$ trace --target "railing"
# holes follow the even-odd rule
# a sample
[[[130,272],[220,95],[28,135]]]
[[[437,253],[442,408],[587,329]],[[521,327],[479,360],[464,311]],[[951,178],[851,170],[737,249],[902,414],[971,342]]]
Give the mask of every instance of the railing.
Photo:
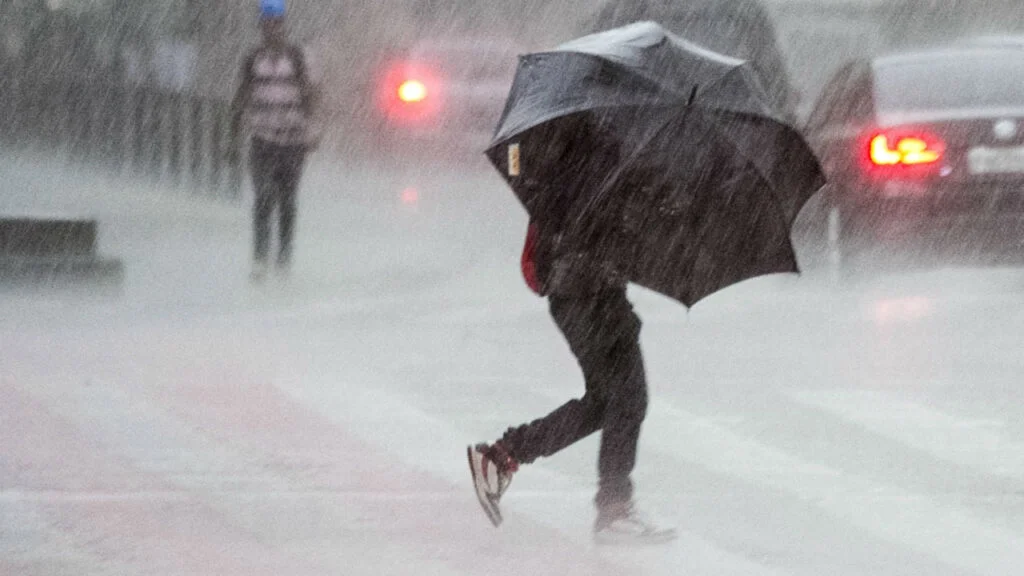
[[[146,178],[199,195],[239,196],[242,183],[240,144],[230,136],[230,113],[226,102],[139,86],[92,81],[42,80],[11,66],[0,66],[0,141],[15,148],[56,152],[70,162],[100,166],[120,175]]]

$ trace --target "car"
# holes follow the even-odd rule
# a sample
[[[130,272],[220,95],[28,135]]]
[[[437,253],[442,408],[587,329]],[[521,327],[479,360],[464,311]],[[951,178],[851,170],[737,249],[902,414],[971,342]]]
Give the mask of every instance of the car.
[[[379,144],[398,155],[419,154],[461,155],[471,153],[479,157],[493,135],[512,84],[519,56],[523,51],[514,41],[493,37],[456,36],[445,38],[431,38],[418,41],[407,50],[388,58],[379,66],[373,92],[376,136]]]
[[[596,32],[645,20],[655,21],[673,33],[689,41],[723,54],[748,61],[761,78],[774,108],[794,122],[797,103],[797,92],[792,83],[777,37],[776,29],[768,11],[759,0],[639,0],[628,2],[610,0],[586,23],[583,32]]]
[[[849,265],[866,255],[926,250],[938,255],[971,254],[984,257],[1023,253],[1021,221],[1024,214],[1024,63],[1019,46],[1011,42],[960,42],[950,46],[916,50],[851,61],[840,68],[825,86],[804,127],[806,137],[818,155],[830,182],[828,190],[829,235],[833,250]]]

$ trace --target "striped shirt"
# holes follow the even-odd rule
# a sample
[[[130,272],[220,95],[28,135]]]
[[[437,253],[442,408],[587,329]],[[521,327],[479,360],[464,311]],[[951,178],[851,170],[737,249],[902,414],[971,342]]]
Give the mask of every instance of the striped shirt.
[[[282,50],[261,47],[252,52],[247,59],[243,75],[249,89],[245,113],[253,138],[266,142],[285,146],[306,144],[311,140],[312,100],[315,81],[311,72],[309,59],[305,50],[296,46],[290,46]]]

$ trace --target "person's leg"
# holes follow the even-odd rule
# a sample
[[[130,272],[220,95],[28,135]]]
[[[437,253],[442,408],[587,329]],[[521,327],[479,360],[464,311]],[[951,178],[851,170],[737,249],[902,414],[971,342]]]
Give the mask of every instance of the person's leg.
[[[305,151],[299,147],[290,147],[282,156],[279,177],[279,243],[278,266],[288,266],[291,261],[294,233],[297,210],[297,191],[301,178],[305,157]]]
[[[605,355],[601,348],[602,342],[594,337],[599,335],[601,322],[599,301],[591,299],[566,298],[553,295],[548,297],[551,315],[562,332],[583,370],[586,392],[582,398],[571,400],[546,416],[523,425],[508,429],[499,442],[518,463],[528,464],[542,457],[548,457],[599,430],[605,418],[605,397],[600,389],[595,389],[594,385],[600,383],[599,373],[603,365],[601,358]]]
[[[492,444],[482,444],[466,449],[478,499],[486,514],[496,526],[501,524],[502,518],[499,503],[520,463],[530,463],[538,458],[550,456],[598,430],[603,420],[604,402],[600,394],[593,394],[590,388],[596,368],[594,361],[602,356],[601,351],[591,349],[594,342],[590,337],[600,320],[597,310],[597,301],[593,299],[574,299],[549,296],[551,315],[566,338],[584,370],[587,392],[582,398],[570,401],[546,416],[524,425],[510,428],[501,439]]]
[[[613,508],[630,503],[634,489],[630,477],[634,467],[641,426],[645,416],[648,398],[644,368],[639,343],[641,322],[634,312],[624,288],[604,290],[590,300],[584,312],[565,316],[559,323],[580,363],[586,382],[587,394],[600,409],[592,413],[599,420],[593,423],[602,433],[598,462],[599,488],[595,501],[599,509]]]
[[[549,457],[580,440],[599,430],[601,420],[600,415],[603,408],[598,399],[588,394],[579,399],[573,399],[545,416],[517,427],[509,428],[499,441],[509,454],[517,463],[528,464],[542,457]]]
[[[603,299],[599,316],[603,319],[606,332],[603,337],[612,340],[602,363],[595,361],[594,383],[590,386],[600,392],[605,401],[598,466],[599,488],[595,499],[599,514],[594,526],[596,542],[604,544],[666,543],[676,537],[675,529],[643,514],[634,505],[633,495],[634,489],[630,476],[635,464],[640,431],[647,410],[648,394],[641,350],[639,344],[640,323],[623,291],[608,292]]]
[[[274,176],[275,160],[272,150],[266,145],[257,141],[252,144],[250,156],[250,169],[252,176],[254,191],[253,218],[253,251],[254,263],[257,267],[266,265],[269,252],[270,228],[270,219],[274,204]]]
[[[610,351],[606,371],[599,377],[604,381],[600,385],[604,389],[605,407],[598,464],[599,488],[595,501],[599,510],[615,509],[630,503],[633,497],[633,486],[630,476],[636,462],[636,455],[642,422],[645,418],[648,399],[645,373],[638,338],[624,335]]]

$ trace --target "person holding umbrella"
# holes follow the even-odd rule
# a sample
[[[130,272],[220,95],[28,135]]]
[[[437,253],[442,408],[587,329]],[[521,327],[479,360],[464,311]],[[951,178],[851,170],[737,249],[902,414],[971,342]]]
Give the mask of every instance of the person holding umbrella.
[[[669,296],[688,306],[725,287],[761,274],[798,271],[788,232],[802,206],[824,183],[819,164],[799,134],[772,108],[757,76],[744,62],[700,48],[648,21],[585,37],[551,51],[523,57],[489,155],[531,217],[522,263],[528,285],[548,300],[550,312],[583,370],[586,393],[542,418],[508,429],[498,441],[467,446],[467,456],[478,500],[495,527],[503,522],[499,504],[519,466],[554,454],[594,432],[601,431],[594,536],[598,543],[631,544],[669,542],[677,533],[648,519],[635,508],[631,478],[648,397],[639,337],[640,323],[625,295],[629,281]]]
[[[631,474],[634,467],[641,426],[646,414],[648,393],[639,339],[641,323],[627,297],[626,274],[610,256],[624,231],[609,227],[610,232],[593,225],[598,213],[608,212],[608,206],[588,206],[585,188],[596,184],[608,166],[619,162],[614,144],[601,141],[600,132],[582,116],[547,136],[543,154],[558,158],[558,164],[566,168],[559,177],[552,177],[532,198],[530,213],[534,215],[523,259],[524,273],[534,292],[547,297],[551,316],[566,339],[583,372],[586,392],[581,399],[572,400],[543,418],[509,429],[497,443],[473,446],[468,454],[474,474],[482,480],[497,479],[498,497],[519,465],[552,455],[595,432],[603,432],[598,462],[599,486],[595,501],[598,511],[594,537],[600,542],[642,541],[661,542],[675,538],[674,528],[659,525],[638,511],[634,504]],[[496,500],[486,500],[485,510],[496,525],[502,521]]]

